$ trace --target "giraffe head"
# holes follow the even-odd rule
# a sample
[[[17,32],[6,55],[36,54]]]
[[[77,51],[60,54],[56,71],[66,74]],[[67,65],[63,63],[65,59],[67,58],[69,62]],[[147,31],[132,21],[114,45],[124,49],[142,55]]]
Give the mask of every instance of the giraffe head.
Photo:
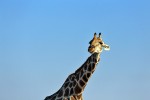
[[[94,34],[94,35],[93,39],[89,42],[90,45],[88,49],[88,52],[93,53],[98,52],[96,53],[101,53],[103,48],[105,49],[103,50],[110,50],[110,47],[106,44],[104,43],[101,37],[101,33],[100,32],[98,38],[95,32]]]

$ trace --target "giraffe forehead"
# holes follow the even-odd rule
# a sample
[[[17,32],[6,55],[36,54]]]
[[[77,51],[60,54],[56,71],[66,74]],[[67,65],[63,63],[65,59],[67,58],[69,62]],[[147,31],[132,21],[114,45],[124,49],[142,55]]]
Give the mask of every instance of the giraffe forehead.
[[[96,40],[95,40],[93,41],[92,41],[90,45],[95,45],[99,44],[100,41]]]
[[[90,42],[91,45],[94,45],[100,42],[102,42],[102,39],[98,37],[99,38],[93,38]]]

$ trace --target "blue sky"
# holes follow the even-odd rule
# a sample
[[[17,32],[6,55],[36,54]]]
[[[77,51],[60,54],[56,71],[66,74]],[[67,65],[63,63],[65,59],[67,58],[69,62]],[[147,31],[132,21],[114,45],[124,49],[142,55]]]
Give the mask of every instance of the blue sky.
[[[95,72],[91,78],[83,94],[85,100],[146,100],[150,99],[150,50],[149,40],[150,34],[150,1],[148,0],[81,0],[33,0],[0,0],[0,100],[43,100],[46,96],[55,92],[60,88],[67,76],[73,72],[84,63],[84,62],[90,54],[87,51],[89,41],[92,39],[94,32],[102,32],[102,36],[105,43],[109,44],[111,48],[110,52],[103,51],[101,55],[101,60]]]

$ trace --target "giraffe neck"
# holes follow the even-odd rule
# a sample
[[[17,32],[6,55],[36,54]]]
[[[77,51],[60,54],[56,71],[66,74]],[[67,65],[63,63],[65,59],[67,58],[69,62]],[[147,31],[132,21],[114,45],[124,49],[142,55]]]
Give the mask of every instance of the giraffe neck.
[[[52,95],[45,98],[44,100],[58,100],[56,99],[61,100],[73,100],[77,99],[78,100],[82,100],[82,92],[83,92],[86,85],[91,76],[95,70],[96,66],[98,63],[100,59],[100,54],[98,53],[93,53],[85,62],[82,66],[75,71],[75,73],[70,74],[62,86],[57,92]],[[74,98],[76,99],[71,99]]]
[[[95,70],[96,69],[96,65],[97,65],[100,59],[100,54],[99,53],[96,53],[92,54],[80,68],[75,71],[76,80],[77,84],[74,88],[74,90],[75,94],[79,94],[83,92],[86,85],[91,76]]]

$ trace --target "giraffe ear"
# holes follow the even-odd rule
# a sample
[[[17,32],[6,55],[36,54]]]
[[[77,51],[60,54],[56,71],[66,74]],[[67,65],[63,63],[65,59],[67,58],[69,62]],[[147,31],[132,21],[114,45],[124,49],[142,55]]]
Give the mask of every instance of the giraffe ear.
[[[93,40],[97,39],[97,36],[95,35],[97,35],[95,31],[93,39],[88,43],[91,44]]]
[[[96,34],[97,36],[96,31],[94,34],[94,38],[96,38]]]
[[[94,34],[95,37],[96,33],[96,31]]]
[[[99,39],[101,37],[101,33],[99,33]]]

